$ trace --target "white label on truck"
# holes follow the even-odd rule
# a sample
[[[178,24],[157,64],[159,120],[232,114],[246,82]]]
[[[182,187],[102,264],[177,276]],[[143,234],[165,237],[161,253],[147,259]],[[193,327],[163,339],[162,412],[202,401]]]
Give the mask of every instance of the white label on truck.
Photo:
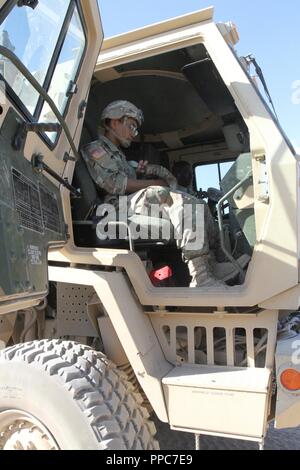
[[[28,246],[27,247],[27,254],[30,261],[30,264],[35,265],[41,265],[42,263],[41,256],[42,254],[38,246],[30,245]]]

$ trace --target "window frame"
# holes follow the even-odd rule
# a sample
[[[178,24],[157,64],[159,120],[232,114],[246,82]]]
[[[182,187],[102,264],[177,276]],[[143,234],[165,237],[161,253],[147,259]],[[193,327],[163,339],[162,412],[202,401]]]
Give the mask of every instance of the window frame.
[[[47,72],[44,81],[41,85],[47,93],[48,93],[57,63],[68,32],[69,28],[76,7],[81,23],[85,41],[85,44],[77,70],[73,80],[75,84],[78,79],[87,50],[88,44],[86,23],[79,0],[70,0],[70,2],[59,34],[56,43],[52,57],[49,63]],[[19,98],[12,88],[0,72],[0,79],[5,81],[6,91],[11,101],[25,119],[31,123],[38,122],[45,102],[42,96],[39,96],[34,112],[32,115],[27,108]],[[0,11],[0,25],[2,23],[17,4],[17,0],[11,0],[4,5]],[[37,132],[40,137],[52,151],[57,145],[62,131],[60,129],[54,141],[51,141],[49,137],[43,132]],[[70,95],[66,103],[62,116],[64,119],[68,112],[71,100],[73,95]],[[25,6],[22,8],[29,8]]]
[[[77,82],[87,50],[87,30],[86,25],[79,0],[73,0],[68,9],[55,50],[46,75],[43,86],[47,93],[48,93],[57,64],[67,35],[72,18],[76,8],[80,19],[83,31],[85,43],[77,70],[73,80],[75,84]],[[45,102],[42,97],[40,96],[36,107],[36,111],[34,117],[38,122],[39,119]],[[45,134],[43,134],[48,146],[53,150],[57,144],[61,134],[61,129],[58,133],[54,141],[53,141]],[[70,95],[66,103],[62,116],[65,117],[68,112],[71,100],[74,95]]]
[[[232,164],[236,161],[237,157],[233,157],[233,158],[222,159],[217,161],[213,161],[209,160],[199,163],[195,163],[193,166],[193,170],[195,185],[197,191],[199,191],[198,187],[197,182],[196,172],[197,168],[209,165],[218,165],[219,188],[221,180],[222,181],[220,164],[225,163],[232,163]],[[216,188],[216,189],[220,189],[218,188]]]

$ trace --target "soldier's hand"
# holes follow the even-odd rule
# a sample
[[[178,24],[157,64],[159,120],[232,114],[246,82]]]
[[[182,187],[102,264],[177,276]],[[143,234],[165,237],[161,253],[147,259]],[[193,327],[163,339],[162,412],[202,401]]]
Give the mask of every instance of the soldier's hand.
[[[148,175],[159,177],[160,181],[164,181],[164,185],[163,186],[169,187],[173,189],[177,189],[177,181],[173,174],[167,169],[165,168],[160,165],[152,164],[148,164],[146,168],[145,173],[148,177]]]
[[[137,173],[145,173],[147,165],[148,165],[148,161],[147,160],[143,161],[145,160],[141,160],[138,162],[138,166],[136,170]]]

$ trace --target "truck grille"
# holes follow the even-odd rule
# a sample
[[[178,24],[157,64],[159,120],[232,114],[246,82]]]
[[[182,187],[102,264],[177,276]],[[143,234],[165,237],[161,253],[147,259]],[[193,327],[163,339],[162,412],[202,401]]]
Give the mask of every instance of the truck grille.
[[[157,313],[148,312],[166,358],[174,364],[185,363],[192,364],[246,367],[272,367],[274,358],[277,332],[277,313],[272,311],[266,311],[256,314],[238,314],[218,313],[210,314],[168,313],[164,315]]]
[[[15,207],[19,215],[21,226],[39,233],[43,233],[44,231],[40,197],[38,185],[35,184],[16,169],[12,169],[12,173],[14,193],[14,199]]]
[[[40,194],[42,206],[43,220],[45,228],[53,231],[57,233],[61,232],[59,213],[58,204],[55,195],[42,185],[39,185],[40,190]]]

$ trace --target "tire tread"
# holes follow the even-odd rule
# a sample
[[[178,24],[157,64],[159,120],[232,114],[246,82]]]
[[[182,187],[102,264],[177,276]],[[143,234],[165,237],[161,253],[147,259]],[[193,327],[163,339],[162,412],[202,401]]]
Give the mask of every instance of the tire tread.
[[[72,394],[73,399],[82,411],[87,422],[93,430],[98,443],[97,449],[158,449],[158,443],[154,438],[156,430],[153,422],[149,421],[149,417],[146,409],[142,408],[141,404],[143,400],[140,394],[134,391],[132,384],[128,381],[125,373],[119,369],[100,352],[96,352],[87,346],[60,339],[56,340],[48,340],[34,341],[10,347],[0,352],[0,361],[22,361],[40,369],[50,376],[55,376],[62,384],[67,391]]]

